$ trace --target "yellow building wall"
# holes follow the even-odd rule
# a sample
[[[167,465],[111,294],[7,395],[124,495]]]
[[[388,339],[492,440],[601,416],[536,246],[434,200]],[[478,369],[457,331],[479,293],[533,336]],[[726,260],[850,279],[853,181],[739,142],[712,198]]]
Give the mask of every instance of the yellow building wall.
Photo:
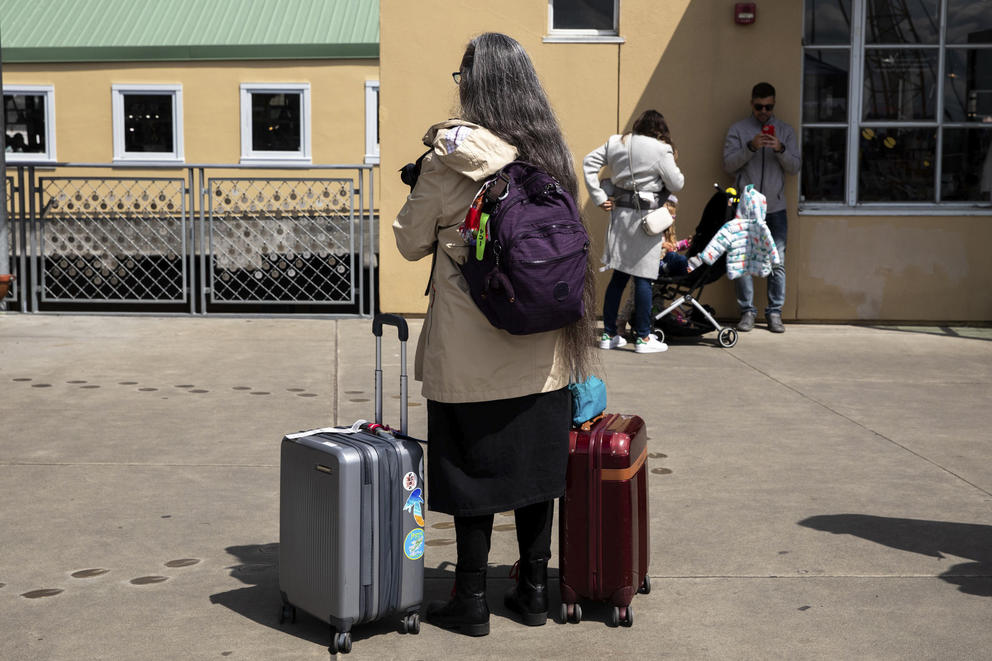
[[[482,9],[474,0],[381,0],[381,142],[380,301],[383,311],[420,314],[426,310],[424,291],[431,260],[409,264],[395,251],[390,224],[409,193],[394,172],[424,151],[420,141],[428,125],[457,114],[457,89],[450,78],[469,39],[484,31],[501,31],[517,39],[531,55],[563,127],[579,173],[583,156],[616,132],[628,130],[642,110],[656,108],[668,119],[686,181],[677,226],[681,236],[691,233],[715,183],[725,186],[733,181],[721,168],[722,144],[728,126],[750,114],[750,90],[755,83],[766,80],[777,88],[776,115],[799,130],[802,68],[802,3],[794,0],[767,0],[757,3],[757,21],[750,26],[733,23],[733,0],[623,0],[620,4],[620,44],[543,43],[547,30],[547,3],[542,0],[508,0]],[[934,320],[987,321],[992,319],[992,265],[980,252],[992,237],[989,215],[932,217],[798,214],[798,176],[787,179],[789,226],[785,318],[807,320]],[[732,284],[724,279],[706,288],[702,298],[723,318],[737,318]],[[591,205],[584,191],[579,202],[593,237],[595,256],[600,254],[608,215]],[[760,311],[765,301],[764,281],[756,280],[755,302]],[[608,273],[599,276],[600,301]]]
[[[173,62],[124,64],[116,63],[5,64],[3,74],[4,84],[46,84],[54,86],[57,158],[63,162],[112,162],[113,156],[111,86],[115,84],[182,84],[185,162],[236,164],[240,161],[240,84],[245,83],[309,83],[311,98],[311,157],[314,164],[363,164],[365,153],[365,81],[378,79],[378,60],[308,60],[303,61]]]

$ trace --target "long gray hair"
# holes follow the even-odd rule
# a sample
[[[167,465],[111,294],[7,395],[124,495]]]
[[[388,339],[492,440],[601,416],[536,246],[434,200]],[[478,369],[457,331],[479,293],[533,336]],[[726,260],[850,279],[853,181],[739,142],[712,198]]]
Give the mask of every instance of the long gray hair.
[[[484,33],[469,43],[462,59],[459,92],[462,119],[481,125],[518,149],[520,160],[530,163],[546,171],[574,196],[579,192],[571,154],[565,142],[559,123],[527,53],[517,41],[506,35],[498,33]],[[594,308],[595,296],[593,271],[591,261],[587,265],[584,299],[586,313],[583,318],[563,329],[565,357],[575,377],[583,378],[590,372],[595,324]]]

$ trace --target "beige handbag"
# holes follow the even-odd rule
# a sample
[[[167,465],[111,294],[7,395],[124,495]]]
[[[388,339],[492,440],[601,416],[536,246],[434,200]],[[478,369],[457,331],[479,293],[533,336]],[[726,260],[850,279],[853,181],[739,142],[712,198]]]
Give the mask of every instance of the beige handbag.
[[[642,216],[641,221],[641,227],[648,236],[656,236],[661,234],[673,224],[674,220],[667,208],[663,204],[659,208],[651,210]],[[640,204],[641,199],[637,190],[636,183],[633,179],[633,165],[632,154],[633,134],[631,134],[628,149],[630,156],[632,182],[634,190],[634,197],[638,212],[641,213]]]
[[[665,206],[650,211],[642,217],[641,226],[645,233],[652,237],[661,234],[673,224],[674,220],[669,211]]]

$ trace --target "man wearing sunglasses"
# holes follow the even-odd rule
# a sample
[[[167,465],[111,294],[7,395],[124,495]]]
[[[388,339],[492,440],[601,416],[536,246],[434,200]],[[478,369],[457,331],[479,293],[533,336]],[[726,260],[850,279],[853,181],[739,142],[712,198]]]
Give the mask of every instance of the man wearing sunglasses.
[[[785,174],[794,175],[799,172],[801,163],[796,135],[791,126],[774,116],[775,88],[766,81],[753,86],[751,97],[751,116],[732,125],[727,133],[723,150],[723,167],[727,173],[735,176],[735,186],[739,192],[750,183],[767,198],[767,222],[782,261],[774,266],[768,278],[767,296],[768,300],[765,316],[769,330],[776,333],[785,332],[781,314],[785,296],[785,253],[787,233],[786,202],[784,192]],[[736,294],[741,316],[737,329],[743,332],[750,331],[754,326],[757,312],[753,302],[753,284],[751,275],[745,274],[735,280]]]

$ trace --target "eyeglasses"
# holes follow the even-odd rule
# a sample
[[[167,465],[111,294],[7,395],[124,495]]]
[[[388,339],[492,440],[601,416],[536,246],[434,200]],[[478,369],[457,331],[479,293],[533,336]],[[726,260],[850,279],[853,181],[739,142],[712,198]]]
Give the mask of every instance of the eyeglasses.
[[[763,110],[768,111],[772,111],[775,104],[753,104],[754,109],[759,112]]]
[[[451,74],[455,84],[460,84],[461,76],[461,71],[456,71]]]

